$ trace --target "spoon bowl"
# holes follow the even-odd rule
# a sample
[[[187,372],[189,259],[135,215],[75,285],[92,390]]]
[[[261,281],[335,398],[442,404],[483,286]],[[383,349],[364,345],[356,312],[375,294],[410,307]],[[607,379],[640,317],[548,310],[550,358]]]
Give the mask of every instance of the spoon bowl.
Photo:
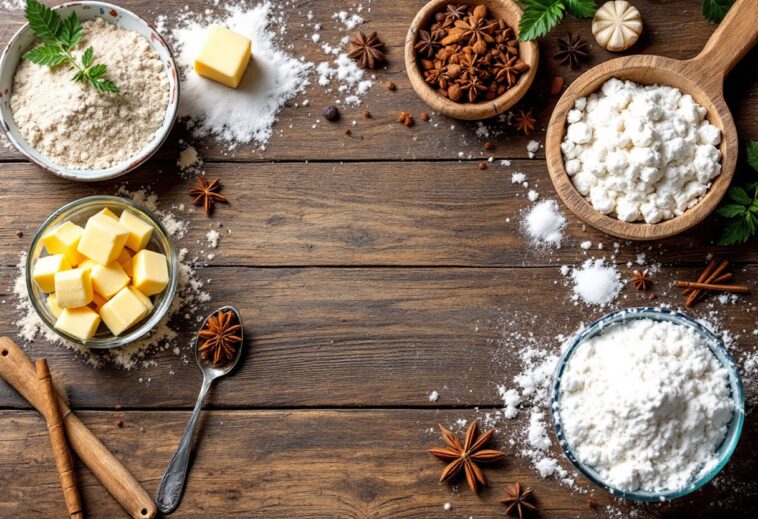
[[[758,25],[754,24],[758,11],[758,0],[737,0],[698,56],[686,61],[651,55],[638,55],[614,59],[592,68],[572,83],[560,98],[549,122],[545,147],[548,167],[552,182],[559,196],[569,209],[586,223],[613,236],[634,240],[648,240],[664,238],[680,233],[700,223],[716,208],[726,192],[733,177],[738,156],[738,138],[733,119],[723,96],[724,77],[758,40]],[[709,122],[721,130],[721,172],[700,202],[680,216],[655,224],[624,222],[599,212],[577,191],[565,170],[560,146],[566,131],[566,118],[578,98],[585,97],[598,90],[611,77],[647,85],[658,84],[674,87],[692,96],[695,101],[706,109]]]

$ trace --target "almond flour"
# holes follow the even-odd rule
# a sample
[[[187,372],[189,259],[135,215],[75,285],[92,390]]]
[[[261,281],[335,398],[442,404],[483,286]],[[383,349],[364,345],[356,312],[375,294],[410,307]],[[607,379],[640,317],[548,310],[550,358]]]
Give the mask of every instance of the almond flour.
[[[121,90],[120,94],[100,94],[87,83],[72,81],[73,71],[64,64],[53,69],[22,60],[16,72],[10,104],[14,119],[22,136],[34,148],[56,164],[73,169],[103,169],[115,166],[133,157],[152,140],[164,119],[169,97],[168,79],[162,61],[146,39],[140,34],[119,29],[100,18],[82,23],[84,36],[72,53],[79,59],[84,50],[92,45],[96,62],[108,65],[107,75]]]

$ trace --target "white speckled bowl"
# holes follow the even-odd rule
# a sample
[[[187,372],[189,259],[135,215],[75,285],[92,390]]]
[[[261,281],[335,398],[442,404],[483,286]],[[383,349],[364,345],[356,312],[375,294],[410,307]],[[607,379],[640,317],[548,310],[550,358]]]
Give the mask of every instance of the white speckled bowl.
[[[164,120],[152,140],[133,157],[111,168],[92,170],[71,169],[55,164],[28,144],[21,135],[11,113],[10,101],[15,73],[22,56],[34,42],[35,38],[27,23],[17,32],[6,46],[0,59],[0,122],[10,142],[22,153],[38,166],[64,178],[87,182],[111,179],[128,173],[149,159],[160,147],[168,136],[176,118],[179,96],[179,83],[174,59],[169,46],[151,24],[137,15],[121,7],[102,2],[90,1],[75,1],[62,4],[54,8],[64,18],[74,11],[82,22],[100,17],[122,29],[139,33],[147,39],[163,61],[169,82],[170,94]]]

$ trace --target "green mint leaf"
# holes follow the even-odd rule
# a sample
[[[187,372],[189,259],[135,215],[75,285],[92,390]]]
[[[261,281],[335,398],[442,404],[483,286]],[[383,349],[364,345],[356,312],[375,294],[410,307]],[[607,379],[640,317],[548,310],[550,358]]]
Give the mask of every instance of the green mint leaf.
[[[86,68],[90,66],[93,58],[94,53],[94,49],[90,45],[85,51],[82,56],[81,61],[82,61],[82,65]]]
[[[703,0],[701,10],[703,17],[712,22],[717,23],[721,21],[724,17],[733,3],[733,0]]]
[[[107,66],[103,64],[97,64],[90,67],[86,72],[89,77],[95,79],[101,78],[105,74],[107,70]]]
[[[54,67],[67,61],[67,57],[56,44],[45,43],[35,47],[24,54],[24,58],[36,64],[45,66]]]
[[[103,92],[120,93],[120,89],[110,80],[108,79],[90,78],[90,82],[98,91]]]
[[[719,240],[719,244],[725,246],[744,244],[754,233],[751,233],[750,227],[747,220],[741,218],[731,221],[725,226],[723,234]]]
[[[722,206],[717,210],[717,214],[723,217],[728,218],[732,218],[743,215],[747,210],[745,206],[737,204],[728,204],[723,206]]]
[[[84,79],[86,77],[85,72],[84,70],[79,70],[72,78],[72,80],[76,81],[80,81]]]
[[[26,17],[36,37],[46,42],[57,42],[62,26],[62,22],[59,14],[36,0],[27,0],[25,11]]]
[[[61,44],[65,50],[69,50],[75,46],[81,39],[83,31],[81,24],[76,14],[73,13],[63,21],[62,28],[59,37]]]
[[[746,149],[747,155],[747,162],[754,170],[758,172],[758,141],[751,141],[748,145]]]
[[[751,204],[753,200],[752,199],[744,188],[739,186],[733,186],[728,190],[728,194],[731,199],[738,204],[742,205],[743,207]]]
[[[524,0],[523,2],[526,6],[519,23],[519,40],[524,41],[533,40],[546,34],[562,20],[565,14],[565,8],[563,0]]]
[[[595,0],[566,0],[565,5],[568,11],[576,18],[588,18],[594,15],[597,8]]]

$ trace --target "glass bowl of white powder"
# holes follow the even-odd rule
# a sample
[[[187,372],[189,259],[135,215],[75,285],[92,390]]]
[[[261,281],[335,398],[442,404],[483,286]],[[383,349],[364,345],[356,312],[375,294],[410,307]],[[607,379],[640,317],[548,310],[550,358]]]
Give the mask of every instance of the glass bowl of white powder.
[[[739,373],[720,339],[700,323],[681,313],[659,308],[631,308],[608,314],[583,330],[563,353],[554,378],[551,408],[555,432],[563,451],[574,466],[592,482],[616,496],[641,501],[664,501],[684,496],[705,485],[724,467],[738,443],[744,419],[744,394]]]
[[[0,120],[10,142],[30,160],[42,168],[62,177],[80,181],[96,181],[114,178],[133,170],[151,157],[167,138],[176,118],[179,96],[179,82],[170,48],[153,26],[141,17],[121,7],[102,2],[84,1],[67,3],[53,8],[64,19],[74,13],[82,23],[83,39],[70,51],[78,61],[88,47],[94,48],[94,63],[107,65],[106,77],[115,83],[121,93],[99,92],[85,81],[72,81],[73,68],[65,63],[52,68],[35,64],[23,57],[24,53],[37,44],[29,24],[25,24],[11,39],[0,59]]]

